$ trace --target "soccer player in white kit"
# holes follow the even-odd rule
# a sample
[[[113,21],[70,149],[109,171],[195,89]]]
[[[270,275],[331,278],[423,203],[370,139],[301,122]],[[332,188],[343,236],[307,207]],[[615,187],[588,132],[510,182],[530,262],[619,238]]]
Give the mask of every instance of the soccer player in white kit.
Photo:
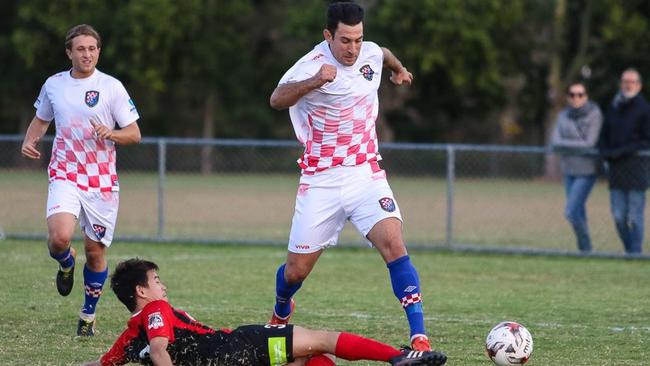
[[[35,103],[36,113],[27,130],[20,152],[29,159],[41,159],[38,144],[51,122],[55,120],[56,134],[53,144],[51,160],[48,167],[49,185],[46,212],[48,231],[48,247],[51,257],[58,261],[59,267],[56,278],[57,291],[63,296],[67,296],[73,288],[76,251],[70,246],[77,219],[84,235],[86,264],[83,270],[85,293],[77,329],[77,336],[94,336],[95,309],[109,271],[105,256],[106,248],[111,245],[117,217],[119,198],[119,186],[115,163],[116,157],[115,144],[139,143],[141,136],[137,122],[139,116],[134,104],[120,81],[96,69],[101,49],[101,38],[94,28],[83,23],[68,30],[65,43],[66,53],[71,61],[72,68],[49,77],[44,84]],[[115,129],[116,123],[121,129]]]
[[[325,248],[336,245],[340,232],[347,219],[379,251],[388,268],[394,293],[404,309],[410,326],[411,346],[416,351],[431,350],[424,324],[418,274],[411,262],[403,241],[401,214],[387,181],[385,172],[378,166],[379,156],[375,124],[378,112],[378,92],[384,66],[391,71],[391,81],[396,85],[412,83],[412,75],[390,51],[371,42],[363,41],[363,9],[355,3],[335,3],[328,6],[327,27],[323,32],[325,39],[287,71],[272,94],[270,100],[271,107],[279,110],[287,108],[298,139],[305,147],[304,153],[297,162],[302,169],[289,241],[287,261],[278,268],[276,279],[276,303],[270,324],[282,324],[288,322],[294,306],[292,298],[310,272]]]

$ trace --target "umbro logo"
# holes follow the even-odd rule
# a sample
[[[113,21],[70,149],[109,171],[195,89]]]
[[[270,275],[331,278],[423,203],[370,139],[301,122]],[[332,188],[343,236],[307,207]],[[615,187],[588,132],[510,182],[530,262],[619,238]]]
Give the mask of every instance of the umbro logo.
[[[404,293],[405,292],[409,293],[415,290],[416,288],[416,286],[408,286],[408,287],[404,289]]]

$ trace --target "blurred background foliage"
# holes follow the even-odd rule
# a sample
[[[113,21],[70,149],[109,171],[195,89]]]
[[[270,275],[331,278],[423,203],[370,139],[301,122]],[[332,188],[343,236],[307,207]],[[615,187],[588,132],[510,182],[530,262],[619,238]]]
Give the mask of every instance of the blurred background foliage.
[[[67,29],[82,22],[94,25],[104,38],[98,68],[122,80],[136,103],[141,115],[140,126],[146,136],[292,139],[293,134],[286,111],[274,111],[267,105],[270,94],[285,70],[322,39],[327,4],[326,0],[184,0],[18,0],[4,2],[0,18],[0,133],[23,133],[34,112],[32,105],[44,80],[50,75],[70,67],[62,45]],[[390,48],[416,76],[412,87],[395,87],[385,79],[380,91],[382,112],[377,125],[382,141],[533,144],[544,144],[556,112],[564,106],[565,88],[570,81],[585,79],[593,97],[604,109],[617,90],[619,74],[627,67],[636,67],[646,77],[650,76],[650,31],[650,2],[643,0],[359,0],[366,10],[364,38]]]

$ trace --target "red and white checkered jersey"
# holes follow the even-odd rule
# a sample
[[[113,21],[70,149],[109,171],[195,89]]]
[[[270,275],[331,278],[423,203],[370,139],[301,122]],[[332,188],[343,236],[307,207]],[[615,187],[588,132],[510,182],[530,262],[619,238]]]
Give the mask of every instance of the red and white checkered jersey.
[[[380,84],[383,61],[383,52],[377,44],[370,42],[363,42],[358,59],[353,66],[345,66],[336,61],[330,50],[327,42],[323,41],[288,70],[278,84],[303,81],[315,75],[323,64],[335,65],[338,72],[334,81],[326,84],[302,97],[289,111],[290,117],[298,140],[305,145],[305,151],[297,162],[302,169],[302,174],[311,175],[335,166],[353,166],[380,160],[378,149],[375,123],[378,113],[378,89]]]
[[[134,104],[121,82],[113,77],[96,70],[91,76],[81,79],[74,79],[68,71],[57,73],[46,80],[34,105],[37,118],[46,121],[55,121],[56,131],[49,168],[49,180],[68,180],[82,190],[93,192],[118,191],[119,187],[115,161],[116,157],[114,142],[96,136],[90,118],[114,130],[116,122],[120,127],[125,127],[138,120],[139,115]]]

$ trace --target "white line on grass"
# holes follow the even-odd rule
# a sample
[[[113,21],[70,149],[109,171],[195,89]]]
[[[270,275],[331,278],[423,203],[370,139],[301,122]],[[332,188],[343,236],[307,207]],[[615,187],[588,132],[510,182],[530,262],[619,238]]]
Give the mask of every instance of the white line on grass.
[[[624,332],[641,332],[650,333],[650,326],[618,326],[614,325],[602,326],[593,326],[582,324],[573,323],[569,324],[563,324],[555,322],[539,322],[541,323],[524,324],[530,329],[538,329],[542,328],[551,329],[559,329],[563,328],[576,329],[604,328],[610,331],[619,333]],[[357,312],[353,312],[346,314],[330,311],[321,311],[312,313],[305,311],[301,311],[301,316],[317,318],[326,318],[338,319],[347,317],[357,319],[366,319],[377,320],[385,322],[401,322],[402,318],[395,318],[394,316]],[[471,325],[482,325],[491,326],[497,323],[494,319],[473,319],[465,317],[452,317],[426,316],[425,320],[429,321],[451,323],[459,323]],[[242,309],[229,310],[216,306],[192,306],[194,312],[213,312],[217,311],[226,316],[229,314],[241,314]],[[248,309],[249,314],[255,319],[260,315],[267,315],[268,311],[258,311],[254,309]],[[507,320],[516,321],[516,319],[502,319]]]

